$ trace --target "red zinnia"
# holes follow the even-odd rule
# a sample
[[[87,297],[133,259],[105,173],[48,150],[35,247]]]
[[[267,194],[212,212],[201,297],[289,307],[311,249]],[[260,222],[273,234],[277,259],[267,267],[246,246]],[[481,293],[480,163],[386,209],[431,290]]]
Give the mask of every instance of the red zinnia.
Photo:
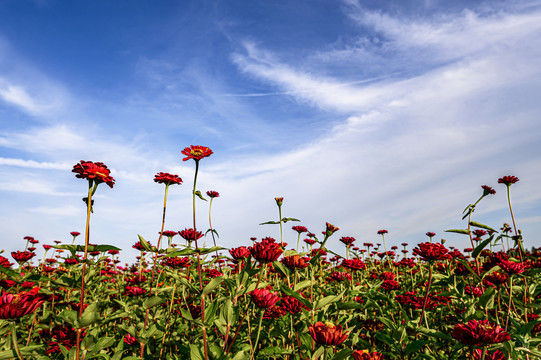
[[[291,256],[287,256],[281,259],[281,262],[286,266],[291,269],[303,269],[309,266],[309,261],[308,263],[307,258],[302,257],[299,255],[293,255]]]
[[[251,300],[260,308],[267,309],[273,307],[280,299],[280,297],[274,293],[270,292],[266,287],[261,289],[256,289],[250,292]]]
[[[339,230],[339,228],[327,222],[326,225],[326,229],[325,234],[326,236],[330,236],[335,232]]]
[[[205,157],[209,157],[213,153],[211,149],[210,148],[198,145],[191,145],[190,147],[186,147],[185,149],[180,152],[188,157],[184,158],[183,157],[183,161],[186,161],[190,159],[195,159],[193,160],[198,161]]]
[[[209,198],[214,198],[219,197],[219,193],[215,191],[210,190],[212,191],[206,191],[207,196],[211,197]]]
[[[159,172],[159,173],[155,175],[154,181],[158,183],[163,183],[167,185],[174,184],[180,184],[183,182],[181,178],[177,175],[167,173]]]
[[[177,235],[178,233],[174,231],[168,231],[170,230],[162,232],[162,235],[168,237],[172,238],[173,237]]]
[[[250,255],[250,250],[244,246],[240,246],[240,247],[230,249],[229,252],[235,262],[237,262],[246,258]]]
[[[8,259],[3,256],[0,255],[0,266],[7,268],[10,268],[12,264],[13,263],[10,263]]]
[[[283,251],[281,246],[275,242],[275,240],[271,238],[266,238],[261,241],[262,242],[256,243],[251,247],[249,249],[250,252],[255,259],[261,263],[271,263],[279,258]]]
[[[341,264],[342,267],[351,268],[349,269],[356,270],[362,270],[366,268],[366,266],[362,260],[358,259],[352,259],[348,260],[344,259]]]
[[[498,183],[502,183],[508,186],[515,183],[519,181],[519,180],[517,177],[513,176],[505,176],[503,177],[498,179]]]
[[[389,232],[386,230],[380,230],[376,233],[379,235],[383,235],[387,233]]]
[[[496,343],[506,342],[510,340],[510,335],[502,328],[500,326],[491,324],[486,320],[479,321],[475,320],[471,320],[466,324],[456,324],[451,334],[451,336],[463,344],[469,346],[484,346]]]
[[[517,274],[522,273],[527,269],[529,268],[529,265],[525,263],[515,262],[510,261],[506,260],[503,260],[497,265],[508,274]]]
[[[348,247],[349,247],[355,242],[355,238],[353,237],[343,237],[338,240],[340,241],[346,245]]]
[[[491,194],[493,195],[497,193],[496,192],[492,187],[486,185],[482,185],[483,192],[483,196],[485,196]]]
[[[306,227],[302,226],[293,226],[292,229],[300,234],[301,233],[308,232],[308,229]]]
[[[413,251],[414,254],[420,256],[424,260],[446,260],[452,257],[448,254],[448,250],[443,244],[437,243],[432,243],[426,242],[424,243],[420,243]]]
[[[19,318],[32,312],[38,308],[44,302],[38,294],[39,289],[41,288],[37,287],[27,292],[23,292],[14,295],[6,292],[4,289],[2,295],[0,298],[0,319],[14,319]]]
[[[180,231],[179,230],[179,235],[183,238],[188,241],[192,241],[200,239],[202,236],[203,238],[203,233],[200,231],[194,231],[194,229],[192,228],[187,228],[187,229]]]
[[[304,240],[304,242],[310,245],[314,245],[316,242],[316,241],[312,239],[308,239],[308,238]]]
[[[376,352],[371,353],[367,350],[355,350],[352,355],[353,355],[354,360],[384,360],[384,355],[380,353]]]
[[[343,343],[346,339],[348,335],[347,331],[344,334],[342,326],[329,323],[317,322],[313,325],[309,326],[309,330],[312,337],[317,343],[321,345],[332,346],[339,345]]]
[[[76,173],[76,178],[88,179],[89,181],[93,181],[97,184],[104,182],[112,189],[115,181],[110,175],[110,171],[107,166],[100,162],[94,163],[90,161],[85,161],[81,160],[80,163],[76,164],[73,169],[72,172]]]
[[[19,263],[23,263],[29,260],[35,256],[36,254],[30,251],[15,251],[17,252],[12,252],[11,254],[15,261],[16,261]]]
[[[76,231],[74,231],[70,232],[71,235],[75,237],[79,236],[80,234],[80,233]]]

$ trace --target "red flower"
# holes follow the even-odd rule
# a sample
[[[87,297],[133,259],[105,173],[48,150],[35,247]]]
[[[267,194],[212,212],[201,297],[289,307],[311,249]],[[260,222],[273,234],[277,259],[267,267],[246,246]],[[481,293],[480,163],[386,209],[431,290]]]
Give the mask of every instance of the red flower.
[[[43,247],[45,250],[48,250],[52,248],[50,245],[44,244]]]
[[[35,256],[36,254],[30,251],[15,251],[17,252],[12,252],[11,254],[15,261],[19,263],[23,263],[29,260]]]
[[[496,271],[493,272],[485,276],[484,280],[483,278],[483,283],[487,286],[498,286],[504,284],[508,281],[509,277],[507,274]]]
[[[489,195],[489,194],[493,195],[497,193],[496,192],[492,187],[486,185],[482,185],[483,192],[483,196]]]
[[[529,268],[529,265],[525,263],[513,262],[507,260],[503,260],[497,265],[508,274],[517,274],[522,273],[527,269]]]
[[[93,181],[97,184],[104,182],[112,189],[115,181],[110,175],[110,171],[107,166],[100,162],[94,163],[90,161],[85,161],[81,160],[80,163],[76,164],[73,169],[72,172],[76,173],[76,177]]]
[[[186,161],[190,159],[195,159],[193,160],[198,161],[205,157],[208,157],[213,154],[212,150],[210,148],[198,145],[191,145],[190,147],[186,147],[185,149],[181,151],[182,154],[187,156],[182,161]]]
[[[61,352],[59,345],[61,344],[63,346],[68,350],[72,347],[76,345],[77,331],[70,325],[60,326],[62,325],[58,325],[51,329],[45,329],[40,331],[39,334],[42,338],[46,335],[55,340],[50,341],[46,341],[48,346],[45,352],[46,354],[59,353]],[[81,338],[85,336],[87,332],[82,332]]]
[[[158,183],[166,184],[167,185],[176,184],[180,184],[183,182],[181,178],[177,175],[167,173],[159,172],[159,173],[155,175],[154,181]]]
[[[466,324],[456,324],[451,334],[451,336],[463,344],[469,346],[484,346],[496,343],[506,342],[510,340],[510,335],[502,328],[500,326],[491,324],[486,320],[479,321],[475,320],[471,320]]]
[[[251,247],[249,249],[250,252],[255,259],[261,263],[271,263],[279,258],[283,251],[280,245],[274,242],[275,240],[271,238],[266,238],[261,241],[262,242],[256,243]]]
[[[240,246],[240,247],[230,249],[229,252],[235,262],[237,262],[246,258],[250,255],[250,250],[244,246]]]
[[[0,266],[7,268],[10,268],[12,264],[13,263],[10,263],[8,259],[3,256],[0,256]]]
[[[133,297],[134,296],[140,296],[145,294],[146,292],[147,291],[139,287],[126,286],[124,295],[127,296]]]
[[[214,198],[219,197],[219,193],[215,191],[210,190],[212,191],[206,191],[207,196],[211,197],[209,198]]]
[[[393,280],[384,280],[384,282],[379,286],[385,290],[389,291],[393,290],[397,290],[401,288],[400,284],[397,281]]]
[[[280,302],[280,308],[281,308],[286,312],[290,312],[288,313],[293,314],[300,313],[302,309],[309,310],[309,308],[304,305],[294,297],[292,296],[286,295],[288,296],[283,297]],[[306,296],[303,293],[299,293],[304,297]]]
[[[280,299],[280,297],[274,293],[270,292],[268,289],[265,288],[261,289],[256,289],[250,292],[251,299],[259,308],[266,309],[273,307]]]
[[[499,350],[497,350],[492,353],[489,352],[489,350],[485,350],[485,355],[484,359],[487,360],[507,360],[507,357]],[[482,357],[483,353],[483,350],[479,349],[475,349],[473,353],[473,359],[476,360],[480,360],[484,357]]]
[[[308,239],[308,238],[304,240],[304,242],[310,245],[312,245],[316,243],[316,241],[312,239]]]
[[[326,236],[330,236],[335,232],[339,230],[339,228],[327,222],[326,225],[326,229],[325,234]]]
[[[200,239],[202,236],[203,238],[203,233],[200,231],[194,231],[194,229],[192,228],[187,228],[187,229],[180,231],[179,230],[179,235],[183,238],[188,241],[194,241]]]
[[[472,234],[479,238],[486,235],[488,233],[484,230],[480,229],[475,229],[477,230],[472,231]]]
[[[133,344],[137,343],[137,339],[133,336],[129,334],[126,334],[123,340],[127,345],[135,345]]]
[[[353,355],[354,360],[384,360],[384,355],[380,353],[376,352],[371,353],[367,350],[355,350],[352,355]]]
[[[348,260],[344,259],[341,264],[342,267],[351,268],[349,269],[356,270],[362,270],[366,268],[366,266],[362,260],[358,259],[352,259]]]
[[[431,238],[435,236],[436,234],[433,232],[427,232],[426,235],[427,236]]]
[[[349,247],[355,242],[355,238],[351,237],[343,237],[338,240],[340,241],[346,245],[348,247]]]
[[[287,256],[282,258],[281,261],[284,265],[291,269],[303,269],[309,266],[309,262],[307,262],[307,259],[302,257],[298,255],[293,255],[291,256]]]
[[[134,248],[141,251],[144,251],[144,248],[141,242],[139,241],[133,245],[132,248]],[[150,243],[149,241],[149,245],[151,245]],[[99,252],[98,253],[99,255]]]
[[[71,235],[75,237],[79,236],[80,234],[80,233],[76,231],[74,231],[70,232]]]
[[[517,177],[513,176],[505,176],[503,177],[498,179],[498,183],[501,183],[506,185],[509,186],[519,181],[519,180]]]
[[[173,237],[177,235],[178,233],[179,232],[171,231],[165,231],[161,234],[164,236],[172,238]]]
[[[4,289],[0,298],[0,319],[14,319],[19,318],[32,312],[38,308],[44,302],[38,294],[39,289],[41,288],[37,287],[27,292],[23,292],[14,295],[6,292]]]
[[[276,197],[275,200],[278,206],[281,206],[283,203],[283,199],[285,198],[281,197]]]
[[[306,232],[308,232],[308,229],[306,227],[302,226],[293,226],[292,229],[300,234]]]
[[[439,243],[432,243],[427,242],[421,243],[414,249],[413,248],[413,253],[420,256],[424,260],[444,260],[452,257],[448,254],[448,249],[445,248],[445,246]]]
[[[316,322],[314,325],[309,326],[309,330],[311,335],[315,342],[321,345],[331,346],[340,345],[347,339],[348,333],[343,331],[342,326],[329,323]]]
[[[387,233],[389,232],[386,230],[380,230],[376,233],[379,235],[383,235]]]

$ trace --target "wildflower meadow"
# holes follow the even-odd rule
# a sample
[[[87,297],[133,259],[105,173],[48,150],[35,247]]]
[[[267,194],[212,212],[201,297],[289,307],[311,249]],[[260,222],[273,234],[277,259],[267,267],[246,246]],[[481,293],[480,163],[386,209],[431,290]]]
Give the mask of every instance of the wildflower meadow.
[[[184,181],[177,175],[159,172],[153,181],[164,186],[163,217],[157,240],[140,237],[133,247],[141,252],[131,265],[122,267],[118,258],[121,248],[107,244],[95,244],[90,235],[91,214],[101,211],[92,200],[97,191],[114,191],[115,180],[107,166],[101,162],[81,161],[73,167],[74,176],[81,180],[82,195],[86,204],[86,227],[83,233],[72,231],[72,242],[43,244],[27,235],[25,248],[0,257],[0,359],[103,359],[107,360],[140,359],[242,360],[247,359],[364,359],[464,359],[487,360],[541,358],[541,278],[541,250],[527,247],[515,221],[511,199],[511,188],[520,180],[514,176],[502,176],[498,182],[509,206],[509,224],[486,225],[475,221],[475,211],[485,197],[495,196],[497,191],[487,185],[481,185],[479,197],[462,212],[464,227],[446,231],[461,234],[470,241],[471,247],[462,250],[435,239],[435,233],[428,231],[424,242],[387,248],[385,238],[387,230],[379,230],[380,244],[358,243],[354,237],[341,235],[339,226],[327,223],[319,229],[307,229],[298,219],[282,217],[283,198],[275,198],[278,218],[262,224],[279,225],[280,238],[251,239],[253,245],[228,248],[221,246],[217,231],[212,226],[212,203],[221,196],[217,191],[200,192],[197,188],[198,169],[213,152],[207,146],[191,146],[181,150],[185,161],[194,161],[192,199],[193,219],[189,219],[190,226],[180,231],[165,229],[168,192]],[[209,228],[196,228],[196,206],[209,206]],[[325,245],[341,243],[346,248],[345,257],[333,252]],[[84,245],[74,244],[78,236],[84,237]],[[201,238],[214,246],[203,248]],[[36,256],[43,248],[43,258]]]

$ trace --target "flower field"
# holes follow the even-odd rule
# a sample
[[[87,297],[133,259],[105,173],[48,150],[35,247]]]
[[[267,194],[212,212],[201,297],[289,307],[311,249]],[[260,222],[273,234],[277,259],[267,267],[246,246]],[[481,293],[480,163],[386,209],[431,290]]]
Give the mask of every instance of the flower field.
[[[141,237],[133,247],[141,252],[129,267],[120,266],[118,247],[105,244],[93,244],[90,235],[90,216],[95,211],[92,198],[102,182],[113,189],[115,181],[106,165],[83,160],[72,168],[76,177],[86,181],[87,226],[84,234],[72,231],[73,243],[40,244],[33,237],[26,237],[26,249],[11,253],[11,258],[0,255],[0,359],[356,359],[541,359],[541,278],[541,251],[534,248],[527,252],[514,220],[510,189],[520,179],[506,175],[497,181],[506,188],[511,222],[493,228],[473,220],[474,211],[484,197],[495,195],[496,191],[488,185],[481,186],[480,198],[463,211],[464,228],[447,231],[462,234],[472,243],[469,249],[459,249],[434,240],[435,233],[427,232],[425,242],[387,249],[385,241],[386,230],[380,230],[381,244],[357,243],[354,237],[340,235],[340,228],[328,223],[320,229],[307,229],[295,219],[282,217],[283,198],[276,198],[277,220],[263,223],[280,227],[280,238],[252,239],[252,245],[228,249],[221,247],[211,220],[212,201],[220,197],[217,191],[199,192],[196,185],[200,161],[213,154],[204,145],[184,148],[185,161],[193,160],[195,165],[193,195],[193,226],[180,231],[164,230],[169,186],[182,183],[180,176],[159,172],[154,181],[165,186],[163,216],[159,238],[155,245]],[[204,200],[209,208],[209,230],[196,228],[195,207]],[[346,248],[346,258],[334,253],[325,246],[340,243]],[[199,239],[212,238],[214,246],[210,248],[199,247]],[[46,253],[41,260],[36,259],[39,245]],[[77,236],[84,237],[84,245],[74,245]],[[296,239],[296,243],[285,243],[283,238]]]

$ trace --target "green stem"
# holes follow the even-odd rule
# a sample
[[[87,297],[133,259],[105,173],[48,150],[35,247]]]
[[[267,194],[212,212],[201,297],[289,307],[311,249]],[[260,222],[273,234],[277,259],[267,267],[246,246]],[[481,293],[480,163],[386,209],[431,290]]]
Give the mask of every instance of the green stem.
[[[24,360],[24,358],[23,358],[19,348],[16,333],[16,326],[15,322],[11,322],[11,329],[12,339],[13,351],[14,349],[17,354],[17,358],[18,356],[19,360]]]
[[[259,319],[258,329],[255,343],[253,347],[252,354],[252,359],[254,359],[255,353],[256,353],[260,335],[262,323],[263,316],[264,314],[264,310],[261,310],[261,313]]]
[[[283,235],[282,220],[281,209],[281,205],[278,205],[279,211],[279,216],[280,234],[281,244],[282,248],[284,247],[283,242]]]
[[[522,246],[521,240],[518,233],[516,225],[510,196],[510,184],[508,184],[507,187],[507,195],[510,212],[512,220],[516,238],[516,245],[517,245],[519,249],[519,253],[520,261],[523,262],[523,253],[522,249],[523,245]]]

